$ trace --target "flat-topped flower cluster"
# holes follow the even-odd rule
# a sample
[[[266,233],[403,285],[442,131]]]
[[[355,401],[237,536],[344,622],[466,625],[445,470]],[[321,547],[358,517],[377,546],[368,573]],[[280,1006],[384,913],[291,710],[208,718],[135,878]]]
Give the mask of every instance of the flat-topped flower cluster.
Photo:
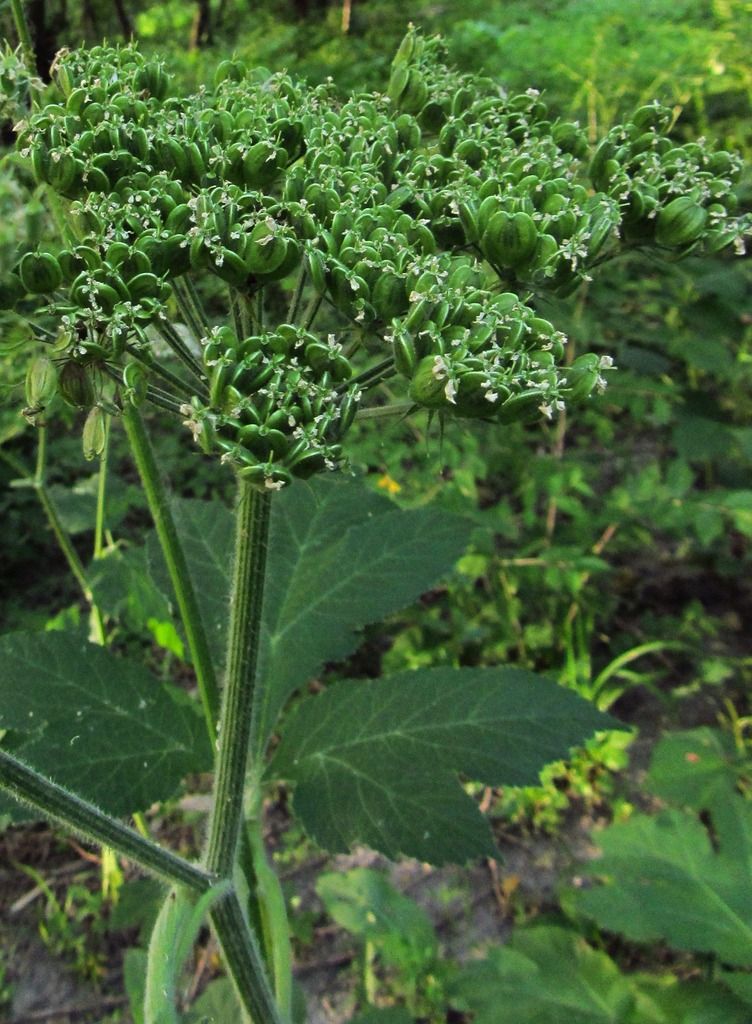
[[[312,86],[232,60],[220,63],[213,86],[186,97],[171,96],[167,72],[132,46],[75,51],[58,59],[54,90],[19,126],[19,146],[37,181],[58,194],[68,227],[58,249],[26,253],[0,287],[3,302],[54,315],[57,333],[49,356],[34,360],[27,385],[27,416],[39,419],[57,392],[74,405],[115,412],[121,402],[149,399],[179,415],[205,451],[215,452],[260,486],[273,488],[341,463],[347,429],[387,377],[402,381],[405,399],[418,409],[501,422],[552,415],[600,387],[610,359],[586,354],[567,364],[564,335],[536,311],[536,295],[569,295],[603,261],[627,247],[652,246],[673,257],[731,246],[741,250],[750,219],[738,215],[733,187],[741,168],[737,158],[699,143],[677,145],[670,139],[671,112],[657,104],[646,105],[605,137],[589,160],[587,140],[579,125],[551,118],[536,91],[510,97],[492,80],[458,74],[442,64],[441,44],[410,31],[397,52],[387,92],[338,100],[331,85]],[[205,314],[200,278],[208,274],[227,287],[223,317]],[[161,363],[155,337],[167,342],[183,365],[179,374]]]

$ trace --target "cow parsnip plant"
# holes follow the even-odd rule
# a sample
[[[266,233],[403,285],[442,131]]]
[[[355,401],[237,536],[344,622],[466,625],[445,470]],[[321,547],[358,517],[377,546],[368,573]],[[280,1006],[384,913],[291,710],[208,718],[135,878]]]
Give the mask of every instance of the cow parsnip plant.
[[[612,721],[574,694],[515,669],[419,671],[372,683],[341,683],[299,702],[282,727],[278,721],[290,697],[324,661],[348,651],[352,630],[412,596],[407,580],[414,566],[430,580],[436,556],[459,555],[466,534],[447,518],[413,520],[357,489],[311,478],[342,465],[353,419],[429,412],[451,430],[465,417],[506,423],[552,417],[603,387],[610,360],[586,354],[567,364],[565,336],[535,311],[536,294],[569,295],[601,263],[627,248],[649,247],[669,258],[741,245],[748,222],[735,214],[736,157],[695,144],[675,146],[669,137],[670,111],[651,103],[608,134],[591,157],[579,126],[550,119],[537,93],[508,96],[494,82],[457,74],[441,63],[441,45],[409,32],[395,58],[387,93],[339,101],[328,86],[314,88],[228,60],[218,65],[214,87],[188,97],[173,97],[166,72],[130,46],[61,54],[52,85],[18,127],[18,152],[46,194],[61,235],[57,247],[26,252],[0,285],[3,303],[31,321],[38,344],[27,371],[25,417],[42,427],[60,401],[86,412],[83,453],[92,459],[103,451],[110,417],[122,421],[149,503],[193,663],[214,760],[214,793],[204,857],[194,865],[117,820],[154,800],[155,777],[173,788],[188,771],[204,769],[208,753],[193,706],[128,660],[60,634],[9,636],[2,641],[3,670],[12,690],[3,702],[0,783],[12,796],[152,871],[171,886],[151,940],[144,1007],[148,1024],[176,1022],[175,993],[181,967],[205,914],[209,913],[244,1014],[258,1024],[291,1019],[291,960],[282,894],[263,852],[261,821],[264,785],[282,778],[294,786],[296,811],[320,845],[336,850],[361,840],[383,851],[441,862],[495,853],[490,831],[455,774],[492,784],[533,782],[540,768]],[[147,401],[174,415],[186,441],[232,468],[238,489],[228,606],[222,601],[223,562],[192,574],[188,565],[200,545],[221,549],[230,525],[222,508],[208,519],[184,509],[178,530],[139,410]],[[207,628],[207,593],[216,584],[223,620]]]

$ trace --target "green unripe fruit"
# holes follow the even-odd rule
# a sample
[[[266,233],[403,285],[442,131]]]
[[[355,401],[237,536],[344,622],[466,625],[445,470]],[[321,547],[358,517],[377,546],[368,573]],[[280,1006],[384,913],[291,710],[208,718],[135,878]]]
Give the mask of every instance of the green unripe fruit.
[[[587,138],[585,134],[576,124],[569,122],[563,122],[554,126],[551,133],[554,140],[561,150],[578,158],[584,157],[587,152]]]
[[[487,155],[480,143],[473,139],[467,139],[458,145],[455,151],[455,156],[464,161],[472,168],[480,167]]]
[[[45,356],[39,356],[33,360],[27,371],[25,385],[25,391],[26,403],[30,410],[35,412],[43,410],[49,403],[57,392],[58,384],[58,374],[54,363]]]
[[[485,252],[493,264],[507,268],[516,268],[525,265],[535,253],[538,240],[538,230],[530,214],[521,212],[511,215],[501,210],[491,218],[482,240]]]
[[[127,283],[127,289],[132,301],[137,302],[142,298],[151,297],[159,297],[161,292],[161,286],[162,282],[153,274],[149,273],[141,273],[131,278]]]
[[[71,361],[66,363],[61,370],[59,378],[59,389],[62,396],[67,403],[77,408],[89,408],[96,403],[97,397],[94,379],[90,368],[80,363]]]
[[[445,408],[449,402],[446,390],[447,386],[446,373],[443,368],[443,361],[440,356],[430,355],[420,360],[413,375],[409,390],[410,397],[418,404],[427,408],[434,409]]]
[[[428,86],[421,72],[413,66],[409,71],[406,85],[399,97],[399,107],[404,113],[418,114],[426,104],[429,96]]]
[[[414,343],[412,337],[406,332],[400,331],[394,334],[392,342],[392,348],[395,367],[400,374],[411,378],[416,369],[418,360]]]
[[[616,148],[614,144],[610,139],[607,138],[601,141],[594,154],[590,164],[588,173],[596,189],[603,189],[604,185],[608,183],[608,178],[605,173],[605,165],[614,155]]]
[[[287,253],[287,244],[282,234],[275,234],[274,229],[264,222],[256,224],[247,240],[243,261],[247,273],[271,274],[281,266],[285,260]]]
[[[418,37],[413,27],[411,27],[403,38],[397,50],[392,62],[393,67],[410,64],[414,56],[418,56],[423,46],[423,40]]]
[[[568,392],[568,397],[575,401],[582,400],[590,396],[595,388],[600,376],[599,367],[600,367],[599,358],[596,354],[589,353],[577,358],[566,372],[566,381]]]
[[[84,423],[82,441],[84,457],[88,462],[103,454],[106,443],[106,425],[105,414],[101,408],[95,406],[89,412]]]
[[[655,230],[655,239],[659,245],[671,247],[685,245],[695,241],[702,235],[707,221],[707,211],[689,196],[680,196],[661,209],[657,218]]]
[[[397,274],[387,272],[381,272],[371,291],[371,300],[380,317],[385,320],[390,320],[406,311],[408,303],[405,293],[404,281]]]
[[[407,87],[409,79],[410,70],[405,61],[394,65],[387,88],[387,95],[392,102],[397,104]]]
[[[631,121],[638,128],[644,131],[648,129],[654,129],[657,131],[661,131],[670,125],[672,115],[670,109],[655,102],[639,107],[632,116]]]
[[[22,259],[19,269],[20,279],[25,289],[32,294],[48,294],[56,289],[62,284],[63,274],[59,262],[51,253],[27,253]]]

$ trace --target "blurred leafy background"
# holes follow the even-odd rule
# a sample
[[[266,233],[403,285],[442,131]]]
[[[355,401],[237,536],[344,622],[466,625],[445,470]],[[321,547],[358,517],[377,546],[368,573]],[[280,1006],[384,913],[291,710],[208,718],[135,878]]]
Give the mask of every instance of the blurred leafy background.
[[[550,674],[656,739],[664,730],[720,723],[745,754],[752,660],[748,643],[752,621],[749,565],[752,534],[752,265],[748,256],[658,264],[634,253],[614,263],[575,296],[539,310],[569,332],[571,356],[586,348],[614,356],[608,391],[571,419],[532,428],[466,424],[441,432],[437,423],[413,421],[374,431],[366,422],[352,447],[352,465],[373,486],[410,508],[433,500],[474,519],[474,540],[450,581],[398,616],[369,629],[346,674],[375,674],[422,665],[491,665],[509,661]],[[37,73],[44,79],[59,48],[131,37],[164,60],[182,88],[192,89],[209,80],[216,62],[229,54],[319,81],[331,76],[342,92],[384,88],[391,57],[409,21],[444,36],[452,63],[491,76],[509,91],[539,88],[553,111],[586,124],[592,142],[635,106],[655,97],[673,107],[676,139],[704,136],[752,157],[752,2],[745,0],[466,0],[461,4],[365,0],[234,1],[34,0],[27,6],[36,39]],[[79,600],[32,489],[19,485],[35,463],[35,433],[20,416],[27,336],[22,320],[0,313],[0,563],[4,566],[0,613],[4,627],[79,628]],[[623,738],[602,737],[572,762],[551,767],[540,788],[494,794],[492,808],[504,828],[559,830],[574,802],[616,818],[630,814],[615,772],[628,763]],[[181,653],[173,635],[161,630],[149,595],[125,594],[111,567],[125,557],[147,520],[117,429],[111,458],[115,506],[108,522],[112,542],[102,572],[123,645],[146,649],[169,670]],[[51,426],[50,491],[82,557],[87,559],[94,520],[94,477],[80,455],[80,422],[72,414]],[[50,230],[40,198],[8,150],[0,162],[0,268],[2,272]],[[160,425],[154,416],[157,443],[175,489],[186,497],[228,494],[228,479]],[[9,144],[23,98],[7,69],[7,54],[1,63],[3,138]],[[750,169],[738,193],[745,207],[752,198]],[[8,5],[0,6],[0,25],[13,41]]]

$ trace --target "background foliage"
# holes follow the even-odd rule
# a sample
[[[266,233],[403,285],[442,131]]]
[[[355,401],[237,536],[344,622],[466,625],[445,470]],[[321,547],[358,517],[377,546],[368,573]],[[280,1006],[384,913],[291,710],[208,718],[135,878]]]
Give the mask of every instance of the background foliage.
[[[575,417],[543,430],[469,425],[442,436],[436,423],[397,424],[382,430],[362,429],[353,463],[372,489],[409,509],[444,508],[470,519],[474,529],[451,578],[399,615],[382,606],[353,621],[353,630],[380,615],[355,654],[350,639],[321,657],[351,658],[346,667],[330,664],[323,680],[424,667],[478,667],[506,663],[547,673],[656,740],[663,731],[698,725],[706,731],[669,733],[656,749],[650,775],[652,793],[675,808],[661,811],[614,776],[629,760],[618,734],[605,734],[574,760],[548,769],[543,784],[493,793],[500,827],[561,829],[574,802],[618,817],[643,800],[643,811],[603,832],[603,857],[587,870],[606,887],[563,893],[554,920],[520,928],[511,943],[464,970],[446,967],[425,918],[376,880],[359,875],[347,887],[323,875],[318,894],[333,918],[376,951],[378,1000],[400,1003],[399,1008],[364,1011],[361,1024],[446,1019],[447,1007],[495,1022],[500,991],[515,1001],[515,1021],[572,1020],[640,1022],[743,1021],[749,1017],[749,922],[736,888],[749,883],[749,765],[746,729],[749,710],[750,542],[752,535],[752,291],[749,259],[657,265],[635,254],[612,266],[575,298],[539,312],[567,325],[572,348],[613,355],[617,368],[606,392]],[[396,4],[393,0],[249,5],[239,0],[164,3],[40,0],[29,7],[36,32],[37,72],[45,78],[57,48],[131,36],[162,57],[189,88],[201,83],[227,52],[319,81],[331,75],[341,90],[382,86],[407,17],[429,31],[442,31],[455,64],[491,75],[511,90],[540,87],[554,111],[581,119],[592,138],[636,105],[656,96],[674,108],[676,140],[703,134],[751,155],[752,79],[747,58],[752,12],[749,0],[634,1],[530,0],[526,3]],[[24,326],[5,317],[0,324],[0,510],[5,526],[0,543],[5,582],[0,595],[3,630],[44,627],[67,635],[51,645],[63,659],[88,631],[86,613],[27,479],[35,459],[35,434],[16,413],[22,402]],[[148,554],[137,541],[147,519],[119,434],[112,433],[113,493],[107,523],[113,541],[91,570],[97,600],[115,625],[122,653],[143,654],[162,678],[187,670],[164,592],[147,582]],[[80,425],[72,414],[53,428],[49,492],[83,560],[90,558],[97,477],[80,461]],[[39,197],[5,157],[0,168],[0,270],[5,271],[17,243],[31,250],[48,229]],[[229,479],[165,432],[159,436],[160,456],[178,493],[188,500],[228,494]],[[670,915],[663,874],[669,868],[700,917],[711,899],[733,917],[732,947],[707,929],[700,938]],[[633,888],[660,884],[655,920],[635,920]],[[10,142],[18,93],[3,66],[4,138]],[[656,939],[677,951],[661,973],[649,971]],[[560,1002],[541,1017],[541,977]],[[393,908],[370,922],[362,905]],[[165,684],[161,714],[166,717],[174,697]],[[750,204],[749,176],[739,189],[742,203]],[[14,649],[19,679],[24,678],[23,651]],[[27,714],[44,695],[29,690]],[[138,794],[144,805],[162,791]],[[562,979],[562,963],[578,965]],[[708,819],[709,793],[718,804]]]

